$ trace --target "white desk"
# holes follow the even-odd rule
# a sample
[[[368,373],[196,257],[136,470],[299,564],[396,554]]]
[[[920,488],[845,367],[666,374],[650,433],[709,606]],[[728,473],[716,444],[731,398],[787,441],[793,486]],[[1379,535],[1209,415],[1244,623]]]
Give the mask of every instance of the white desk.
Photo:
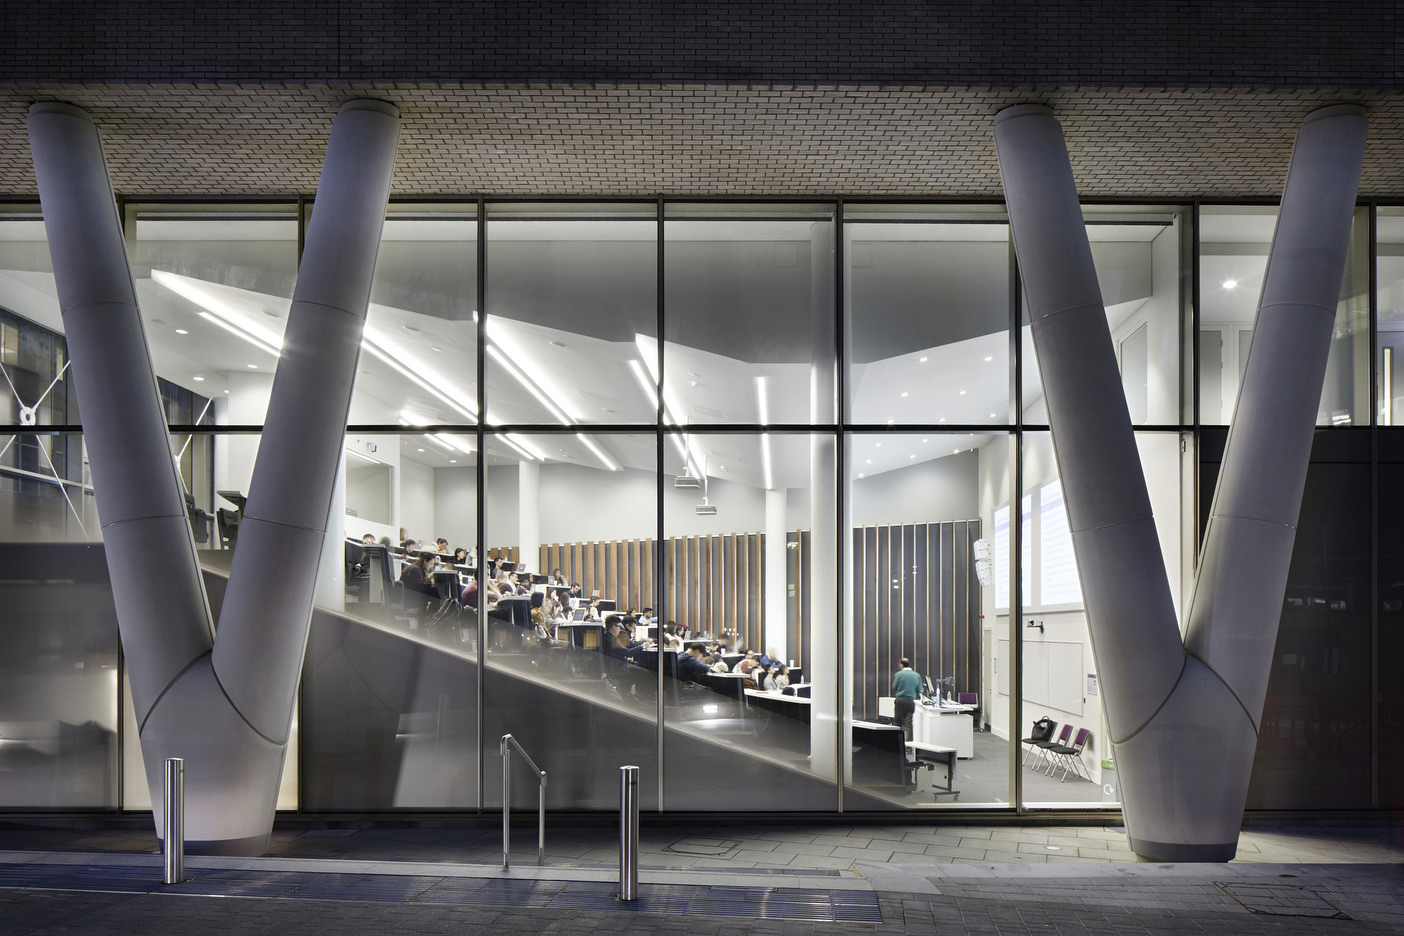
[[[916,707],[913,722],[913,740],[924,745],[956,748],[958,758],[967,759],[973,757],[973,717],[959,708],[926,706],[919,703]]]

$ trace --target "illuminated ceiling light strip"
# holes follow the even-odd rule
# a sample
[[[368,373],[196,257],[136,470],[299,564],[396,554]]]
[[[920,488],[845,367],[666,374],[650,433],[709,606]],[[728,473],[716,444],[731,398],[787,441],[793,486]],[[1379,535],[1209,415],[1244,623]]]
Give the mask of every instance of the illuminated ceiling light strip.
[[[615,462],[599,447],[592,441],[583,434],[577,432],[576,437],[612,471],[619,471],[619,465]]]
[[[455,437],[444,433],[437,433],[435,437],[455,451],[470,455],[474,454],[474,448],[467,443],[461,441]]]
[[[514,450],[530,461],[545,461],[545,456],[536,452],[516,434],[508,433],[497,437]]]
[[[262,343],[276,348],[281,347],[282,339],[279,335],[242,320],[244,316],[231,312],[217,294],[201,286],[198,281],[161,270],[152,270],[152,280],[213,315],[220,321],[234,325],[241,332],[252,336]]]
[[[571,425],[571,420],[545,393],[540,387],[531,380],[493,344],[488,344],[485,350],[546,408],[549,413],[563,425]]]
[[[512,375],[546,406],[563,424],[568,425],[576,421],[573,414],[566,412],[567,396],[549,378],[550,369],[535,367],[524,368],[514,362],[532,363],[528,355],[519,348],[511,336],[503,333],[502,319],[489,317],[486,328],[488,339],[486,347],[490,354],[511,371],[515,371]]]
[[[629,359],[628,364],[631,371],[644,391],[649,401],[651,408],[656,412],[658,408],[658,398],[655,387],[655,383],[649,379],[645,372],[643,364],[636,359]]]
[[[253,345],[260,350],[278,359],[281,353],[279,346],[272,345],[246,331],[212,312],[206,310],[199,313],[199,317],[214,324],[219,327]]]
[[[362,339],[362,346],[375,357],[391,367],[407,379],[455,410],[471,419],[476,419],[476,414],[474,410],[451,397],[417,375],[393,356],[367,339]]]

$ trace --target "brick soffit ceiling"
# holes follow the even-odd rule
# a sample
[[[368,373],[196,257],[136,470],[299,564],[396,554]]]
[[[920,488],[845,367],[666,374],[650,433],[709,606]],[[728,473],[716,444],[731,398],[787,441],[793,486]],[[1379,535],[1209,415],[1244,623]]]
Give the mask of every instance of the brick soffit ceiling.
[[[1350,100],[1368,107],[1372,122],[1360,195],[1404,198],[1404,93],[1387,91],[1105,88],[1034,89],[653,85],[524,86],[131,84],[113,85],[0,85],[0,195],[26,196],[36,192],[25,127],[26,108],[35,100],[62,100],[88,108],[102,132],[114,188],[126,196],[252,196],[314,193],[330,123],[343,101],[365,96],[390,100],[402,109],[402,136],[392,192],[400,196],[543,195],[775,195],[786,196],[999,197],[1001,191],[991,134],[993,115],[1006,105],[1032,101],[1050,105],[1063,122],[1080,191],[1090,198],[1274,198],[1280,191],[1293,137],[1304,114],[1322,105]]]

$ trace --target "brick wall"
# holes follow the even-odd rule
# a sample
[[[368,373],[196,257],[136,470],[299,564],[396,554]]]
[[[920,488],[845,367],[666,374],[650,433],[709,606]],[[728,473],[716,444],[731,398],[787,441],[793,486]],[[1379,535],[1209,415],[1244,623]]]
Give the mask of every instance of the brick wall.
[[[993,2],[894,0],[714,0],[707,2],[557,0],[553,2],[389,2],[378,0],[136,2],[125,0],[49,3],[12,1],[0,7],[7,52],[0,59],[0,81],[163,82],[249,81],[334,82],[395,81],[497,83],[660,82],[925,85],[1330,88],[1397,88],[1404,73],[1397,53],[1402,2],[1392,0],[1172,2],[1168,0],[1062,0]]]

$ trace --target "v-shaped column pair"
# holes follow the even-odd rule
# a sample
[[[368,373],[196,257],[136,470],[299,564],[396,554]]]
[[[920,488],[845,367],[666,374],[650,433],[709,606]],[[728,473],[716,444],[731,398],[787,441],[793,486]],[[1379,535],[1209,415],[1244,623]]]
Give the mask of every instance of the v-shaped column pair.
[[[996,115],[995,141],[1069,518],[1132,848],[1143,860],[1229,860],[1236,850],[1345,262],[1367,130],[1363,109],[1347,105],[1323,108],[1307,116],[1297,136],[1261,295],[1252,342],[1200,560],[1183,644],[1178,625],[1061,126],[1041,105],[1019,105]]]
[[[312,609],[316,571],[329,522],[332,497],[398,140],[398,112],[383,101],[356,100],[345,105],[333,123],[217,634],[203,585],[98,132],[84,110],[62,103],[37,103],[29,110],[29,136],[76,389],[152,802],[160,814],[165,757],[185,758],[187,836],[191,852],[259,854],[267,847]]]

